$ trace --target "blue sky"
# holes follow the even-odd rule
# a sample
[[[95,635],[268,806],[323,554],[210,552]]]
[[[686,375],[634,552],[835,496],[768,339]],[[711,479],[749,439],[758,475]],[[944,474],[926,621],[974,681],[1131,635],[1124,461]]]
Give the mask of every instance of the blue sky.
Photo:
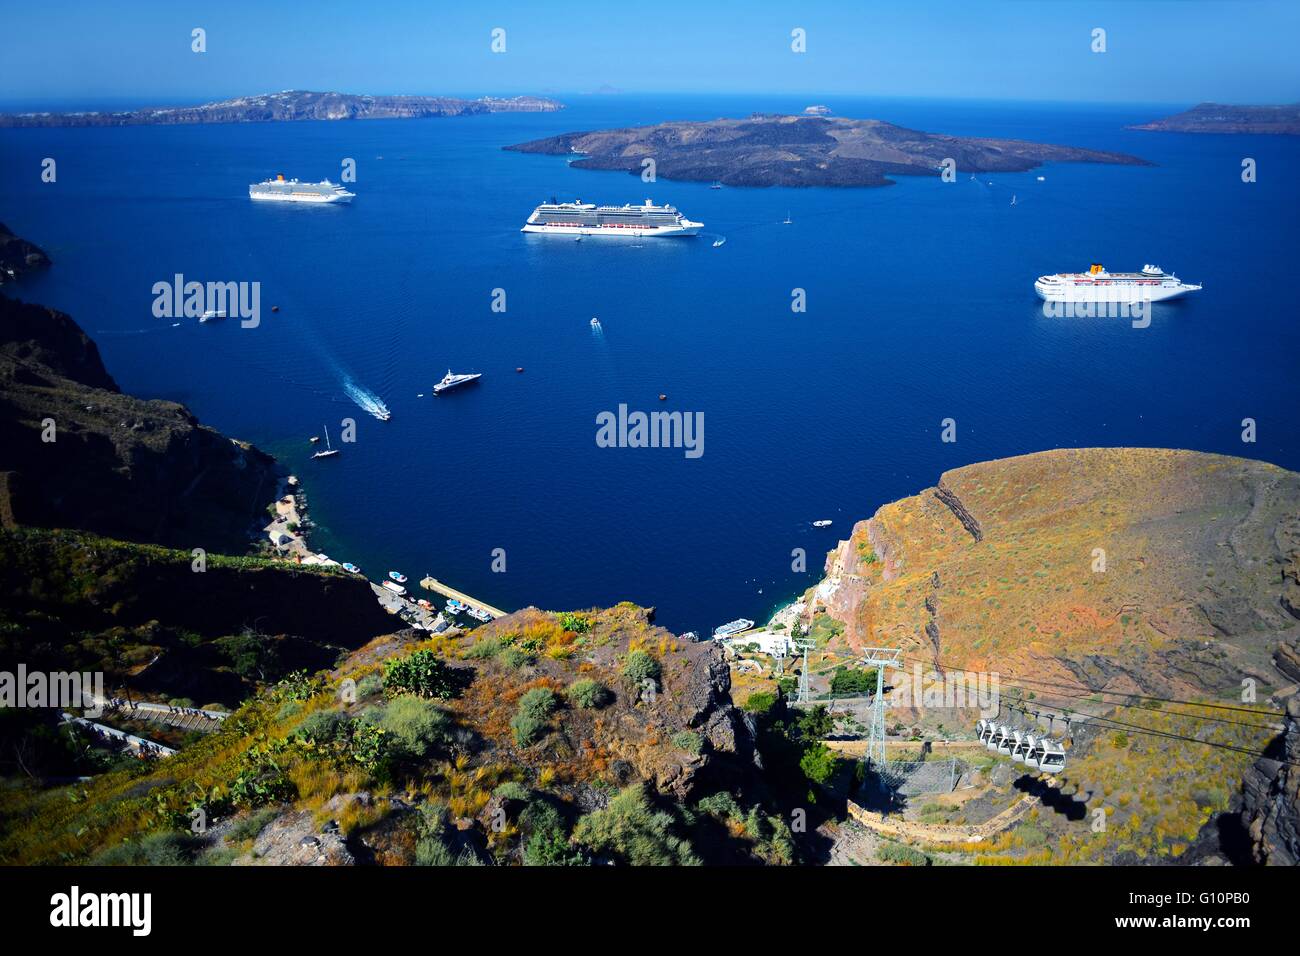
[[[442,93],[584,92],[606,85],[630,92],[771,92],[1096,101],[1265,103],[1300,101],[1300,71],[1293,47],[1300,32],[1300,4],[1292,0],[843,0],[832,2],[629,0],[452,4],[435,0],[314,0],[234,0],[200,3],[183,0],[128,0],[122,3],[50,1],[8,5],[0,21],[0,101],[136,98],[178,102],[292,88],[374,93]],[[208,52],[198,56],[189,49],[193,26],[207,30]],[[791,53],[789,32],[797,26],[807,31],[807,53]],[[506,29],[506,54],[492,54],[489,35],[495,26]],[[1098,26],[1107,30],[1107,53],[1091,52],[1091,31]]]

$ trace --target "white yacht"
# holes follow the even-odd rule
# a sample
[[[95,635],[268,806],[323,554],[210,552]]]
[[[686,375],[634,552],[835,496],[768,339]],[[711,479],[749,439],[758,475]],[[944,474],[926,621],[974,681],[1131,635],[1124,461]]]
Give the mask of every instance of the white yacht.
[[[481,377],[481,373],[467,373],[463,374],[452,373],[449,369],[443,379],[433,386],[433,393],[437,395],[455,388],[468,384],[477,380]]]
[[[326,449],[314,453],[312,457],[315,459],[328,457],[340,454],[339,450],[332,449],[329,438],[327,426],[323,426],[325,431]]]

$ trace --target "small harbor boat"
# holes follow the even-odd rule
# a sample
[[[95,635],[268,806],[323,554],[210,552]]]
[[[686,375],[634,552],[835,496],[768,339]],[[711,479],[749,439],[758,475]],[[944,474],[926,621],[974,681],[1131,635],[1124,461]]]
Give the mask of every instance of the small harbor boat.
[[[390,579],[400,584],[406,583],[408,579],[405,575],[397,571],[389,571],[388,576]]]
[[[309,438],[309,443],[314,444],[318,444],[320,441],[320,436],[313,436]]]
[[[226,311],[207,310],[200,317],[200,322],[204,323],[224,319],[227,317]]]
[[[427,599],[421,598],[416,601],[417,605],[422,609],[431,611],[434,610],[433,605]]]
[[[831,519],[823,519],[812,522],[813,526],[818,528],[831,526],[829,525],[833,524]]]
[[[406,589],[402,586],[392,581],[385,581],[382,586],[385,589],[399,596],[406,596]]]
[[[597,317],[593,317],[590,321],[590,325],[593,330],[600,330],[602,327],[600,322]]]
[[[1010,204],[1011,206],[1015,206],[1017,203],[1017,199],[1015,194],[1013,194]]]
[[[723,184],[719,181],[716,181],[711,184],[710,189],[717,190],[723,188]]]
[[[344,570],[350,573],[357,574],[361,574],[361,568],[348,562],[344,562],[342,566]]]
[[[464,612],[466,609],[466,605],[455,599],[448,599],[445,605],[445,610],[450,614],[456,614]]]
[[[329,438],[327,426],[323,426],[325,433],[325,438],[327,447],[326,450],[317,451],[312,456],[314,459],[334,456],[339,454],[339,450],[332,449]]]
[[[726,237],[720,237],[712,243],[714,248],[720,247],[726,243]]]
[[[477,380],[481,377],[481,373],[452,373],[449,369],[443,379],[433,386],[433,391],[436,396],[452,389],[468,384]]]
[[[789,212],[787,212],[787,216],[782,223],[787,225],[792,224],[792,220],[790,216]]]

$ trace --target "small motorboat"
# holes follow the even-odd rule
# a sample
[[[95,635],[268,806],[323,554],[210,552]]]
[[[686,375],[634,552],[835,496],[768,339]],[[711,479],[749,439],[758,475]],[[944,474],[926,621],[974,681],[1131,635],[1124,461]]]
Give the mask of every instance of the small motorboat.
[[[602,328],[600,321],[596,317],[592,317],[589,324],[593,330],[598,330]]]
[[[361,574],[361,568],[348,562],[344,562],[342,566],[344,570],[350,573],[357,574]]]
[[[457,614],[466,610],[466,605],[455,599],[448,599],[445,606],[446,611],[451,614]]]
[[[666,401],[667,397],[665,393],[660,393],[658,396],[658,400],[661,401]]]
[[[433,610],[433,605],[426,599],[422,598],[417,600],[417,605],[423,609],[428,610]]]
[[[1015,206],[1017,203],[1017,199],[1015,194],[1014,193],[1010,203],[1011,206]]]
[[[226,311],[207,310],[200,317],[200,322],[204,323],[224,319],[227,317]]]
[[[516,367],[515,371],[518,373],[522,373],[524,372],[524,368],[522,367]]]
[[[575,243],[576,242],[580,242],[585,238],[581,235],[579,235],[574,238]]]
[[[396,571],[389,571],[388,576],[390,579],[400,584],[406,583],[408,579],[407,576]]]
[[[721,237],[716,240],[712,244],[714,248],[720,247],[726,243],[726,237]]]
[[[792,220],[788,211],[787,216],[783,222],[785,225],[792,224]]]
[[[320,436],[313,436],[308,440],[312,444],[318,444],[320,441]]]
[[[821,528],[830,526],[832,523],[832,519],[821,519],[813,522],[813,527]]]
[[[710,189],[717,190],[723,188],[721,181],[716,181],[711,184]]]

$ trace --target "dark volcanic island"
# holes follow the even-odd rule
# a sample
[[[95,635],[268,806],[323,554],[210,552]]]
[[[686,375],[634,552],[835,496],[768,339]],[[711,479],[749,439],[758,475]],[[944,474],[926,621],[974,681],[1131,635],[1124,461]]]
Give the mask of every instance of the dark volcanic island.
[[[945,159],[954,159],[958,175],[991,172],[1023,172],[1047,162],[1085,162],[1151,166],[1146,160],[1123,154],[1005,139],[959,137],[916,131],[878,120],[756,114],[746,119],[721,119],[705,122],[669,122],[651,126],[590,132],[575,132],[505,147],[518,152],[577,156],[571,165],[583,168],[639,172],[646,157],[655,159],[656,175],[666,179],[721,182],[731,186],[878,186],[891,185],[890,175],[937,175]]]

